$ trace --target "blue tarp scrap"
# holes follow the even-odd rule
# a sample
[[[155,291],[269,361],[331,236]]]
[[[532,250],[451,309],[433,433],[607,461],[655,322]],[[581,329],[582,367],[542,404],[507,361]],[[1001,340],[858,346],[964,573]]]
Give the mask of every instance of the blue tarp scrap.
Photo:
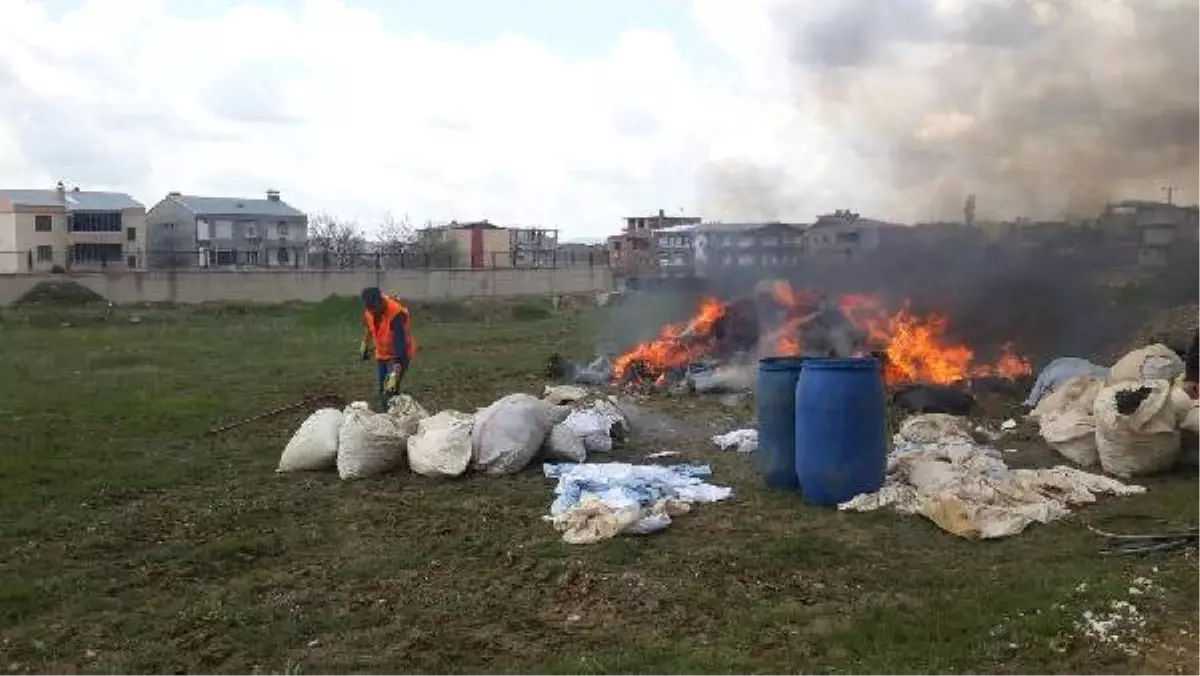
[[[732,496],[732,489],[707,483],[703,479],[712,476],[712,469],[706,465],[683,464],[669,465],[633,465],[625,463],[604,463],[588,464],[566,463],[548,463],[543,466],[545,477],[559,479],[554,491],[557,496],[550,507],[550,516],[557,516],[579,505],[586,495],[615,510],[636,507],[648,509],[661,499],[672,499],[691,503],[720,501]],[[646,533],[666,527],[670,519],[660,516],[643,519],[627,532]]]
[[[1050,362],[1040,373],[1024,404],[1031,407],[1036,406],[1042,398],[1068,380],[1081,375],[1089,375],[1104,380],[1108,378],[1109,368],[1095,364],[1085,359],[1072,357],[1061,357]]]

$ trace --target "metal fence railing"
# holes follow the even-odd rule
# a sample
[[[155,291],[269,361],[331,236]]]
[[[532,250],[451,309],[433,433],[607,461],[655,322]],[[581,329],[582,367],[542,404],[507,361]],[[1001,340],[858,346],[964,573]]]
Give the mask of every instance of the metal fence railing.
[[[120,244],[78,244],[65,247],[42,245],[21,251],[0,251],[0,273],[83,270],[158,269],[267,270],[303,269],[314,270],[394,269],[435,270],[490,269],[495,270],[582,267],[609,267],[610,261],[606,251],[547,251],[535,253],[495,252],[475,256],[445,253],[401,251],[393,252],[370,252],[350,250],[318,250],[302,247],[263,247],[252,249],[199,249],[177,250],[123,248]]]

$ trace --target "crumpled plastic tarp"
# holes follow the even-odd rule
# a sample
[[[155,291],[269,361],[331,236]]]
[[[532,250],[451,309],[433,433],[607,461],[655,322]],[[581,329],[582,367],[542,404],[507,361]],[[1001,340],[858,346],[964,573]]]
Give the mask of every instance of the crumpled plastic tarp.
[[[732,488],[713,485],[703,481],[713,473],[708,466],[687,464],[667,465],[634,465],[625,463],[576,464],[572,463],[548,463],[543,466],[545,477],[559,479],[554,490],[556,497],[545,519],[562,532],[564,541],[573,544],[588,544],[611,538],[621,533],[644,534],[664,529],[671,523],[671,517],[688,512],[692,503],[710,503],[728,499],[732,494]]]
[[[562,425],[572,432],[583,441],[583,448],[587,449],[589,453],[612,453],[612,426],[622,423],[622,419],[598,406],[590,408],[575,408],[568,414]]]
[[[1106,380],[1109,376],[1110,369],[1093,363],[1085,359],[1073,357],[1061,357],[1050,362],[1040,373],[1024,404],[1031,407],[1036,406],[1043,397],[1070,379],[1083,375],[1092,376],[1101,380]]]
[[[984,539],[1004,537],[1019,533],[1032,523],[1048,523],[1068,516],[1071,506],[1094,502],[1098,494],[1132,495],[1146,492],[1144,488],[1066,466],[1058,466],[1048,469],[1009,469],[997,450],[954,437],[927,443],[915,443],[896,437],[893,451],[889,454],[887,475],[884,486],[875,493],[860,495],[838,506],[839,510],[867,512],[887,506],[906,514],[921,514],[945,530],[963,538]]]
[[[710,437],[713,443],[722,450],[735,450],[739,453],[748,453],[755,452],[758,447],[758,431],[755,429],[737,429],[724,434],[716,435]]]

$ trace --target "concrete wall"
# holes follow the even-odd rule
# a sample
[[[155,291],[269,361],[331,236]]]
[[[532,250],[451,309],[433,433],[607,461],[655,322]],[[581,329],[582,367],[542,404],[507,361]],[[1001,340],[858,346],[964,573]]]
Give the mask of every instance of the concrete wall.
[[[18,248],[16,229],[16,214],[11,212],[0,212],[0,274],[8,274],[20,272],[25,269],[27,261],[27,253]]]
[[[332,295],[357,296],[363,287],[376,286],[409,300],[434,300],[485,296],[512,297],[592,292],[613,289],[613,275],[607,267],[576,266],[552,269],[448,270],[264,271],[192,271],[188,270],[98,273],[74,273],[65,275],[21,274],[0,276],[0,306],[10,305],[39,282],[71,280],[85,286],[117,304],[156,302],[196,303],[229,301],[248,302],[320,301]]]

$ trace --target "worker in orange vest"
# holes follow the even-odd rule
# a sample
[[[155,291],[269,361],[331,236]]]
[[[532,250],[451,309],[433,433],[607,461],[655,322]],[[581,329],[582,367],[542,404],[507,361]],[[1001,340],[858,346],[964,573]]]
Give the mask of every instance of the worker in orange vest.
[[[368,361],[373,346],[376,363],[381,410],[386,411],[391,398],[399,394],[401,382],[409,367],[416,351],[416,344],[410,330],[410,315],[408,309],[396,299],[383,293],[376,287],[364,288],[361,294],[364,310],[365,333],[360,346],[361,360]]]

